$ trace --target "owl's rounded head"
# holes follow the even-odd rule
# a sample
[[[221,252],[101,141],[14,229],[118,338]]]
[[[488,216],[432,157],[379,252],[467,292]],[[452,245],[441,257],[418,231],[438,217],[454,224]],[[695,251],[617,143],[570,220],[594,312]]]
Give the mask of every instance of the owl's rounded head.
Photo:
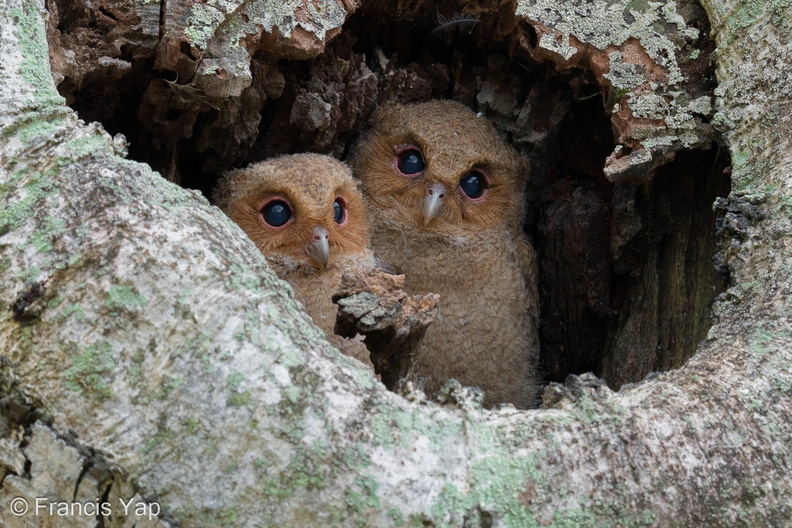
[[[322,272],[345,260],[362,257],[367,252],[368,234],[362,200],[355,181],[346,165],[328,156],[316,154],[297,154],[278,157],[226,173],[213,193],[214,201],[254,242],[277,271],[304,273]]]
[[[460,103],[448,100],[435,100],[411,105],[391,104],[380,108],[372,119],[372,128],[355,146],[350,158],[354,173],[361,180],[365,197],[382,219],[392,225],[450,236],[463,236],[521,222],[528,169],[523,158],[499,137],[491,124]]]

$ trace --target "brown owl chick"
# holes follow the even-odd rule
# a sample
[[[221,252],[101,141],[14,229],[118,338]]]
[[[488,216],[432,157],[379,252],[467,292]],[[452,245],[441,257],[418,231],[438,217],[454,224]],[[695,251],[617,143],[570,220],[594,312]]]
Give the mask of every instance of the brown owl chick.
[[[220,182],[214,193],[214,201],[251,238],[280,278],[290,283],[297,297],[313,320],[325,333],[330,342],[348,355],[357,358],[373,369],[365,345],[360,340],[346,340],[333,333],[337,308],[331,300],[345,271],[353,269],[371,269],[375,263],[368,247],[368,231],[362,198],[347,166],[331,157],[315,154],[298,154],[275,158],[227,173]]]
[[[476,385],[485,391],[485,407],[508,401],[522,408],[533,405],[536,395],[536,369],[539,351],[537,323],[538,311],[536,256],[522,229],[527,168],[521,156],[499,138],[491,124],[461,104],[451,101],[433,101],[421,104],[384,106],[374,115],[372,128],[355,146],[350,158],[354,173],[361,181],[368,212],[374,253],[394,273],[405,274],[407,294],[440,293],[438,318],[428,329],[414,363],[414,380],[425,381],[425,390],[432,393],[451,377],[466,385]]]

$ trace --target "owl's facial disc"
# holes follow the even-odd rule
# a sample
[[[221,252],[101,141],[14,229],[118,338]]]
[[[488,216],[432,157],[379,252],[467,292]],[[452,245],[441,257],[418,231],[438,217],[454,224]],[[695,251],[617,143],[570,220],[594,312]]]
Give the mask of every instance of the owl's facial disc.
[[[329,233],[327,229],[323,227],[318,226],[313,228],[311,241],[309,243],[306,247],[305,252],[308,257],[318,263],[322,270],[327,269],[330,251],[329,246]]]
[[[421,208],[423,213],[424,223],[424,227],[428,226],[434,218],[436,218],[444,208],[444,203],[447,193],[446,187],[440,183],[431,183],[426,189],[426,194],[421,203]]]

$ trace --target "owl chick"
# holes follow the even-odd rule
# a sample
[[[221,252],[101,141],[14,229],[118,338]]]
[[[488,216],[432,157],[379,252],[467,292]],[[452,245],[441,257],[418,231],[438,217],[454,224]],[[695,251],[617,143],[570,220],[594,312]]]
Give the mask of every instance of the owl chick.
[[[457,102],[437,100],[419,104],[383,106],[374,116],[371,130],[354,146],[350,159],[355,176],[360,179],[369,217],[373,252],[393,273],[405,274],[407,294],[439,293],[439,317],[429,328],[414,362],[414,380],[425,383],[426,392],[435,392],[450,377],[466,385],[476,385],[485,391],[485,407],[508,401],[521,409],[532,405],[536,397],[536,369],[539,351],[537,323],[538,313],[537,271],[535,254],[522,229],[527,168],[521,156],[499,138],[491,124]]]
[[[363,341],[344,339],[333,332],[337,308],[331,301],[345,270],[374,268],[374,260],[368,245],[368,229],[361,196],[348,167],[331,157],[315,154],[298,154],[275,158],[227,173],[214,191],[214,201],[254,242],[278,276],[291,284],[296,296],[318,327],[324,331],[329,341],[347,355],[357,358],[373,369]]]

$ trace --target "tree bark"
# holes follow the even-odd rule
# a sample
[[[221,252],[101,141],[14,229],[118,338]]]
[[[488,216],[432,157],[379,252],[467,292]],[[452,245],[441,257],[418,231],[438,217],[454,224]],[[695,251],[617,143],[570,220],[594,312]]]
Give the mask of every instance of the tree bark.
[[[122,159],[123,141],[78,120],[55,89],[49,69],[43,0],[6,0],[0,11],[0,160],[0,269],[4,281],[0,296],[0,426],[0,516],[5,526],[99,525],[98,515],[58,514],[60,504],[109,503],[103,526],[152,525],[197,526],[784,526],[792,520],[792,331],[790,327],[792,216],[792,110],[784,75],[792,61],[788,7],[739,0],[704,0],[717,42],[718,86],[714,121],[732,155],[732,196],[723,204],[729,239],[723,257],[733,284],[714,306],[717,322],[686,365],[614,392],[590,376],[575,377],[546,389],[544,409],[482,411],[475,393],[449,385],[440,406],[411,391],[402,396],[389,392],[360,365],[331,348],[241,231],[200,196],[166,181],[147,166]],[[538,38],[560,57],[569,57],[571,2],[544,12],[538,2],[517,3],[517,14],[548,30]],[[710,137],[679,117],[684,126],[664,128],[645,149],[659,157],[666,138],[691,145]],[[621,44],[631,37],[655,54],[658,41],[648,33],[612,35]],[[610,169],[614,179],[644,161],[637,148],[624,170]],[[681,115],[690,98],[679,92],[673,110]],[[612,44],[591,39],[592,57]],[[663,53],[673,67],[675,43],[669,41]],[[645,14],[624,4],[624,12],[640,22]],[[604,14],[616,4],[603,1],[594,4]],[[19,497],[27,500],[31,510],[19,514]],[[145,506],[125,511],[120,499]],[[312,35],[327,39],[326,31],[314,27]],[[667,2],[662,12],[673,15],[675,4]]]

